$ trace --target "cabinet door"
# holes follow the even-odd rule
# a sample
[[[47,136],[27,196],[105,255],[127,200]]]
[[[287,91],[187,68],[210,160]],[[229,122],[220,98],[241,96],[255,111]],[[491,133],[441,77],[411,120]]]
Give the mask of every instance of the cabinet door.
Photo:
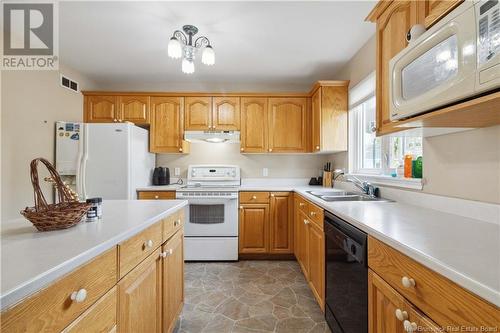
[[[311,99],[312,123],[312,152],[316,152],[321,150],[321,96],[322,88],[320,87],[313,95]]]
[[[317,300],[322,310],[324,309],[325,285],[325,260],[324,237],[324,232],[313,222],[307,224],[308,230],[307,252],[309,269],[308,270],[309,284],[313,293]]]
[[[309,279],[309,257],[307,254],[308,250],[309,232],[308,223],[310,223],[307,216],[303,212],[299,210],[298,215],[297,227],[295,231],[298,235],[297,236],[297,252],[298,256],[297,257],[299,264],[301,267],[307,280]]]
[[[182,145],[184,132],[183,129],[183,105],[184,99],[181,97],[151,97],[151,116],[150,139],[150,151],[157,153],[166,153],[170,152],[174,153],[183,151]]]
[[[405,333],[403,321],[399,320],[396,316],[396,310],[400,311],[404,318],[399,318],[404,320],[408,315],[409,310],[406,305],[404,298],[391,287],[381,278],[371,270],[369,270],[368,277],[368,308],[368,317],[369,333],[385,333],[389,332],[400,333]]]
[[[407,46],[406,35],[410,28],[417,23],[418,5],[417,1],[409,1],[404,0],[392,2],[378,19],[376,24],[377,44],[377,51],[376,85],[377,135],[385,134],[396,131],[390,120],[389,103],[389,61],[398,53]]]
[[[212,119],[212,97],[185,97],[185,130],[207,130],[211,129]]]
[[[120,117],[119,111],[117,105],[117,96],[85,96],[85,122],[98,122],[96,123],[105,122],[117,122]]]
[[[233,130],[235,131],[240,130],[240,97],[213,97],[213,104],[212,128],[218,130]]]
[[[247,153],[254,153],[267,152],[268,148],[268,98],[241,98],[241,151]]]
[[[422,7],[424,19],[424,24],[426,28],[428,28],[438,21],[452,10],[461,3],[464,1],[462,0],[426,0],[419,3]]]
[[[239,223],[239,252],[248,254],[269,253],[269,204],[244,204],[240,206]]]
[[[268,152],[307,152],[306,131],[306,120],[307,98],[269,98],[269,147]]]
[[[160,249],[159,248],[148,257],[123,278],[118,282],[118,320],[117,331],[125,333],[135,333],[141,332],[148,333],[161,332],[161,310],[162,304],[161,281],[162,275],[160,255]]]
[[[291,192],[277,192],[275,193],[271,193],[270,198],[270,253],[293,253],[293,210],[293,204]]]
[[[118,96],[119,104],[119,108],[120,114],[119,121],[129,121],[135,124],[150,124],[150,96]]]
[[[183,306],[184,296],[184,267],[183,244],[183,232],[181,230],[174,235],[170,240],[163,245],[162,252],[167,255],[163,260],[163,332],[166,333],[172,332]]]

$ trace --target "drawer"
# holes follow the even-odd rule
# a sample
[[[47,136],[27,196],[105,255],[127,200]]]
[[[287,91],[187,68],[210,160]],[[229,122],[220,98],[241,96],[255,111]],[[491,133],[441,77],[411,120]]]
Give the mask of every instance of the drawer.
[[[153,200],[160,200],[175,199],[176,197],[176,192],[174,191],[138,191],[138,199]]]
[[[498,308],[467,291],[443,276],[418,263],[412,259],[370,236],[368,242],[368,266],[401,294],[440,326],[470,326],[475,327],[488,326],[493,327],[498,326],[498,320],[500,313]]]
[[[270,192],[241,192],[240,191],[239,196],[240,203],[269,203]]]
[[[162,223],[158,222],[151,226],[140,233],[118,245],[119,255],[119,269],[120,279],[124,276],[133,268],[143,260],[157,248],[162,244]]]
[[[298,206],[298,209],[302,212],[308,216],[309,216],[308,203],[308,201],[302,197],[298,195],[296,197],[296,202]]]
[[[76,333],[99,332],[111,332],[116,329],[117,315],[117,290],[116,286],[107,293],[81,315],[65,329],[61,333]]]
[[[323,209],[309,202],[307,206],[308,210],[307,214],[310,220],[318,226],[323,230],[323,226],[324,222],[323,223],[324,217],[324,213]]]
[[[2,332],[59,332],[67,326],[116,284],[117,280],[117,257],[116,246],[112,249],[83,265],[39,292],[11,308],[1,314]],[[75,292],[80,292],[80,301],[72,300],[71,295]]]
[[[182,209],[175,213],[174,213],[163,220],[163,243],[167,240],[173,235],[180,229],[184,226],[185,215],[184,210],[185,209]]]

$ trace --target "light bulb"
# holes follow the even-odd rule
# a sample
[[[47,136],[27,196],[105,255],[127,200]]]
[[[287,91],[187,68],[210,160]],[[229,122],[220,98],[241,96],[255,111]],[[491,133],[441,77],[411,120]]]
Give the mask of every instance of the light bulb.
[[[214,65],[215,63],[215,54],[213,49],[209,44],[203,51],[201,60],[203,64],[208,65]]]
[[[195,69],[194,66],[194,62],[191,60],[189,60],[185,58],[182,61],[182,72],[187,74],[191,74],[194,73]]]
[[[181,57],[182,53],[181,43],[179,41],[176,37],[172,37],[169,42],[168,45],[168,56],[172,58],[177,59]]]

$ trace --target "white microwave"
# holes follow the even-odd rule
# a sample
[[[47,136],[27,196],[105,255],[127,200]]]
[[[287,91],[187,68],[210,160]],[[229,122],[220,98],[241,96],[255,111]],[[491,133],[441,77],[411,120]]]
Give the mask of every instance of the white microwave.
[[[422,113],[500,88],[500,5],[499,0],[466,1],[459,6],[392,59],[389,65],[389,103],[391,120],[399,120]]]

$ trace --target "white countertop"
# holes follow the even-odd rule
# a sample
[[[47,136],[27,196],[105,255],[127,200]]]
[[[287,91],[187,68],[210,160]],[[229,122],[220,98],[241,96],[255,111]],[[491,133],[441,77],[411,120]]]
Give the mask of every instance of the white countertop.
[[[44,232],[38,232],[29,221],[23,218],[1,223],[1,290],[0,301],[2,310],[9,307],[84,263],[141,231],[165,217],[187,205],[187,201],[181,200],[167,200],[163,201],[151,200],[111,200],[103,202],[103,218],[97,222],[82,222],[74,227],[63,230]]]
[[[464,288],[500,307],[500,225],[412,205],[395,202],[326,202],[308,193],[311,187],[297,187],[293,190],[321,207],[387,244],[429,268],[448,278]]]

